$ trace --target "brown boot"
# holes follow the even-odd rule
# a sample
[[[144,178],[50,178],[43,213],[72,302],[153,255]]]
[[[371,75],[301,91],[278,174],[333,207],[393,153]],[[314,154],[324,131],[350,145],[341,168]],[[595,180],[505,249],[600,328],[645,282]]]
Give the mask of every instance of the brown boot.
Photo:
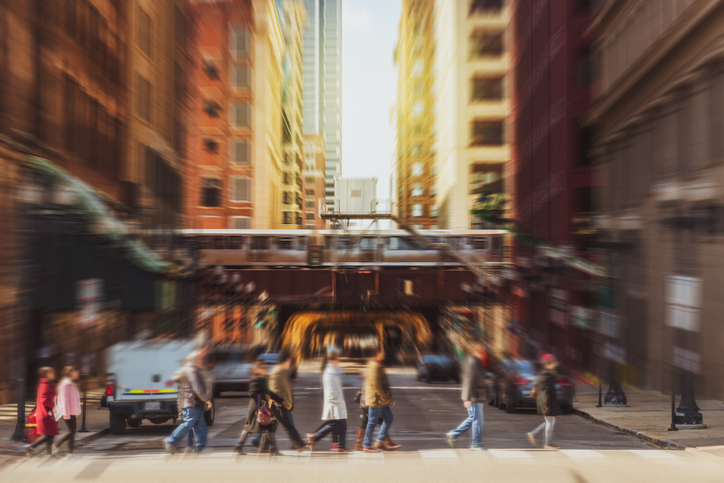
[[[366,429],[364,428],[359,428],[358,430],[356,439],[355,444],[355,451],[363,451],[363,443],[365,435]]]
[[[394,450],[398,449],[403,445],[401,444],[395,444],[388,435],[385,440],[385,442],[388,448],[388,450]]]
[[[376,441],[373,446],[375,449],[385,451],[389,451],[391,450],[387,443],[383,441]]]

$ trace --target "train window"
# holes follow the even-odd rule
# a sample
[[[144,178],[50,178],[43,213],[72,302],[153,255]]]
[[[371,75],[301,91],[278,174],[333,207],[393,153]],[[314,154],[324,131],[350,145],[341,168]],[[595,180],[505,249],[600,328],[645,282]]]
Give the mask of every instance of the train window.
[[[492,242],[492,249],[495,250],[499,250],[501,249],[502,241],[502,237],[498,237],[493,237]]]
[[[282,250],[293,250],[294,248],[294,239],[291,237],[279,237],[277,240],[277,249]]]
[[[348,237],[339,237],[337,241],[337,249],[345,249],[343,250],[351,249],[353,245],[352,240]]]
[[[419,250],[423,248],[420,242],[414,238],[408,237],[392,237],[391,240],[390,250]]]
[[[242,237],[238,236],[230,236],[228,240],[228,249],[235,250],[241,249],[243,240]]]
[[[296,237],[296,249],[301,251],[306,250],[307,242],[307,237]]]
[[[435,236],[426,236],[425,239],[431,244],[438,244],[440,241],[439,237]]]
[[[330,250],[333,246],[333,237],[331,236],[326,236],[325,239],[324,243],[324,247],[326,250]]]
[[[211,248],[215,250],[223,250],[225,247],[225,239],[224,237],[216,236],[218,237],[213,237],[212,242],[212,246]]]
[[[372,237],[364,237],[363,239],[362,237],[360,244],[360,248],[363,250],[374,250],[376,247],[376,238]]]
[[[209,245],[209,237],[201,236],[197,238],[197,249],[201,250],[205,250],[208,249]]]
[[[472,244],[474,250],[485,250],[489,247],[487,245],[488,239],[483,237],[475,237]]]
[[[263,236],[255,236],[251,238],[251,250],[264,250],[269,249],[269,237]]]

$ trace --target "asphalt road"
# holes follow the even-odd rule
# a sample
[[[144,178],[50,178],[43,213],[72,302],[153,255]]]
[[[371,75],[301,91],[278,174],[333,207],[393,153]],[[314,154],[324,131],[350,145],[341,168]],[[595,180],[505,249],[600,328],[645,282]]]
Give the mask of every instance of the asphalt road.
[[[524,434],[542,422],[542,417],[530,410],[511,414],[486,405],[483,442],[489,451],[469,451],[469,435],[461,437],[459,449],[453,450],[446,446],[445,433],[456,426],[465,416],[458,385],[444,382],[429,384],[418,382],[410,371],[391,369],[390,378],[396,403],[391,437],[404,445],[399,451],[380,454],[353,453],[342,455],[329,452],[329,437],[318,445],[318,452],[293,453],[281,428],[276,437],[285,456],[272,458],[266,455],[233,456],[232,450],[247,411],[248,398],[239,393],[228,393],[217,399],[217,420],[209,430],[209,448],[202,456],[183,455],[167,456],[162,449],[162,439],[171,432],[173,426],[145,424],[139,428],[129,428],[127,435],[102,437],[77,451],[75,456],[60,461],[41,456],[0,467],[0,481],[66,481],[89,480],[115,481],[236,480],[240,478],[259,478],[265,481],[477,481],[481,480],[581,482],[612,481],[722,481],[724,460],[698,452],[674,452],[655,449],[633,437],[596,425],[574,415],[557,417],[555,440],[561,451],[549,451],[532,448]],[[295,383],[295,416],[301,434],[314,430],[321,422],[320,375],[307,366],[302,368]],[[359,406],[352,401],[359,383],[358,368],[349,366],[344,378],[349,416],[348,445],[352,446],[359,422]]]

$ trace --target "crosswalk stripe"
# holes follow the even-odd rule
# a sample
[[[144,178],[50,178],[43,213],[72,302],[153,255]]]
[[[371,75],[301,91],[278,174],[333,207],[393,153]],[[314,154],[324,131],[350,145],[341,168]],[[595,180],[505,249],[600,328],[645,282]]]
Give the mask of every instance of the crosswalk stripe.
[[[580,449],[578,450],[560,450],[560,453],[564,454],[571,458],[602,458],[606,456],[596,451],[590,450]]]
[[[678,459],[679,457],[675,455],[665,451],[661,450],[628,450],[629,452],[645,458],[652,459]]]
[[[489,450],[488,453],[497,458],[510,459],[529,459],[533,456],[528,452],[524,451],[510,450]]]
[[[451,458],[458,458],[457,453],[453,450],[449,449],[447,450],[418,450],[418,451],[422,458],[426,459]]]

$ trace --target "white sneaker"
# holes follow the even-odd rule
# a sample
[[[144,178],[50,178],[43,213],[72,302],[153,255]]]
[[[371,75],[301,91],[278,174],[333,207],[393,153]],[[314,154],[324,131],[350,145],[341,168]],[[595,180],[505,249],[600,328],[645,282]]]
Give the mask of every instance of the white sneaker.
[[[531,444],[535,447],[537,447],[537,441],[534,434],[532,432],[528,432],[527,435],[528,438]]]

